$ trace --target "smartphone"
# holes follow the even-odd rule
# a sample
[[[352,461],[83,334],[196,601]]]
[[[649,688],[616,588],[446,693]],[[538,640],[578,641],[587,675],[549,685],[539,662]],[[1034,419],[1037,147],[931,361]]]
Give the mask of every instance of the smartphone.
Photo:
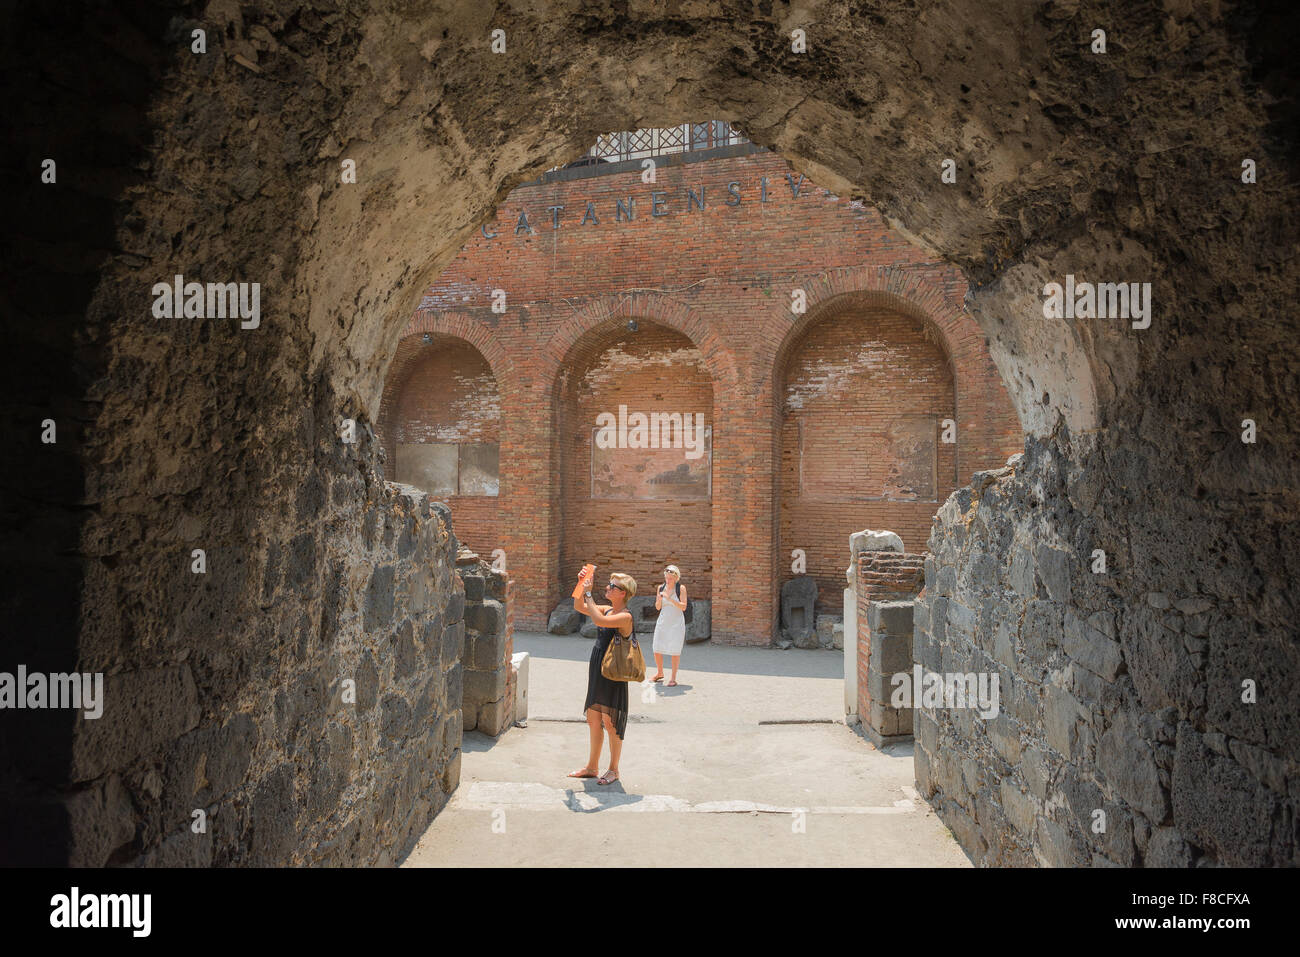
[[[587,588],[588,584],[594,577],[594,572],[597,566],[589,563],[584,565],[574,589],[572,597],[576,599],[582,597]]]

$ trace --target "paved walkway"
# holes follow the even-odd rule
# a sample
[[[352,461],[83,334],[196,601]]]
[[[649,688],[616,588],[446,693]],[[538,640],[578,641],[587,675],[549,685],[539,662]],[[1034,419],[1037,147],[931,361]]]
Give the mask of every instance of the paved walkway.
[[[971,866],[949,832],[915,791],[910,744],[879,751],[843,723],[842,655],[838,652],[687,645],[677,688],[633,685],[620,780],[611,787],[564,777],[587,759],[588,731],[581,715],[591,643],[589,639],[519,633],[514,648],[531,654],[528,727],[514,727],[497,740],[472,731],[464,736],[461,784],[403,866]]]

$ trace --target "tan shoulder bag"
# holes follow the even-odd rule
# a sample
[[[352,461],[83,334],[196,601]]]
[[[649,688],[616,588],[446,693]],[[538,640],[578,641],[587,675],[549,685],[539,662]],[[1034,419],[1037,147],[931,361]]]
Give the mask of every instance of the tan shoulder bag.
[[[645,665],[643,656],[635,632],[625,638],[617,630],[608,646],[602,661],[602,673],[608,680],[626,682],[642,682],[645,677]]]

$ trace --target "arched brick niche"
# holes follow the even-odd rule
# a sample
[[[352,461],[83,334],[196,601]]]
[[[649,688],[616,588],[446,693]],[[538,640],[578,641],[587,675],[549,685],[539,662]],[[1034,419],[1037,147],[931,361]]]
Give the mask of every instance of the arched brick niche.
[[[781,583],[792,577],[791,549],[804,548],[811,573],[832,610],[848,563],[847,535],[866,527],[885,528],[900,533],[908,551],[924,551],[937,507],[975,471],[999,467],[1023,447],[1024,436],[1018,415],[978,327],[961,306],[968,287],[957,271],[943,263],[900,268],[865,266],[835,270],[801,281],[809,306],[801,316],[782,309],[786,333],[774,351],[770,364],[774,489],[772,511],[779,547],[773,550],[771,599],[775,608]],[[891,455],[927,443],[923,420],[933,424],[933,484],[909,491],[904,461],[882,466],[856,461],[867,455]],[[823,449],[813,448],[814,474],[802,473],[801,444],[808,436]],[[942,443],[942,420],[950,416],[956,421],[956,443]],[[835,467],[837,457],[844,472],[838,479],[816,474]],[[877,489],[855,487],[856,482],[878,482]]]
[[[786,309],[788,330],[778,349],[772,367],[774,376],[780,376],[792,348],[796,347],[806,330],[824,319],[854,309],[873,311],[886,310],[912,319],[943,352],[951,368],[956,398],[957,427],[955,463],[957,481],[967,481],[974,471],[1003,466],[1006,458],[1022,449],[1025,433],[1001,374],[991,358],[985,336],[963,305],[968,286],[955,269],[943,263],[920,267],[858,267],[831,271],[803,283],[809,300],[806,312],[792,321]]]
[[[821,595],[836,597],[844,579],[847,536],[865,527],[886,528],[899,533],[908,551],[923,551],[935,510],[956,486],[956,445],[943,442],[944,422],[956,415],[952,369],[946,354],[925,323],[885,305],[846,302],[822,311],[819,320],[806,326],[788,350],[779,374],[779,553],[784,557],[797,548],[806,552],[807,573],[817,579]]]
[[[713,533],[712,514],[714,486],[711,436],[714,418],[715,385],[703,352],[685,333],[647,318],[638,319],[635,333],[620,316],[603,322],[568,348],[554,387],[554,446],[559,470],[555,512],[559,528],[559,561],[555,592],[566,592],[574,573],[586,560],[599,563],[602,575],[617,570],[632,574],[642,594],[649,594],[667,562],[678,564],[695,597],[708,598],[711,594]],[[597,432],[603,414],[626,426],[624,448],[608,448],[609,442]],[[644,444],[636,431],[638,413],[657,428],[648,449],[625,447]],[[685,434],[655,415],[680,417]]]
[[[500,366],[504,356],[473,320],[421,311],[413,318],[398,345],[384,385],[377,431],[384,452],[387,478],[425,490],[453,507],[454,531],[459,541],[486,556],[501,544],[501,513],[507,490],[507,467],[501,451],[505,435],[502,384],[479,344],[495,354]]]

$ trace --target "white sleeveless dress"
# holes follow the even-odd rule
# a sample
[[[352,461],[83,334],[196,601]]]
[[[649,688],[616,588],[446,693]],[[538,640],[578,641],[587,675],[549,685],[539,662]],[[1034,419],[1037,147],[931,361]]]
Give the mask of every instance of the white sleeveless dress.
[[[684,643],[686,626],[683,611],[671,603],[665,598],[662,603],[662,608],[657,619],[653,639],[653,653],[672,656],[681,654]]]

